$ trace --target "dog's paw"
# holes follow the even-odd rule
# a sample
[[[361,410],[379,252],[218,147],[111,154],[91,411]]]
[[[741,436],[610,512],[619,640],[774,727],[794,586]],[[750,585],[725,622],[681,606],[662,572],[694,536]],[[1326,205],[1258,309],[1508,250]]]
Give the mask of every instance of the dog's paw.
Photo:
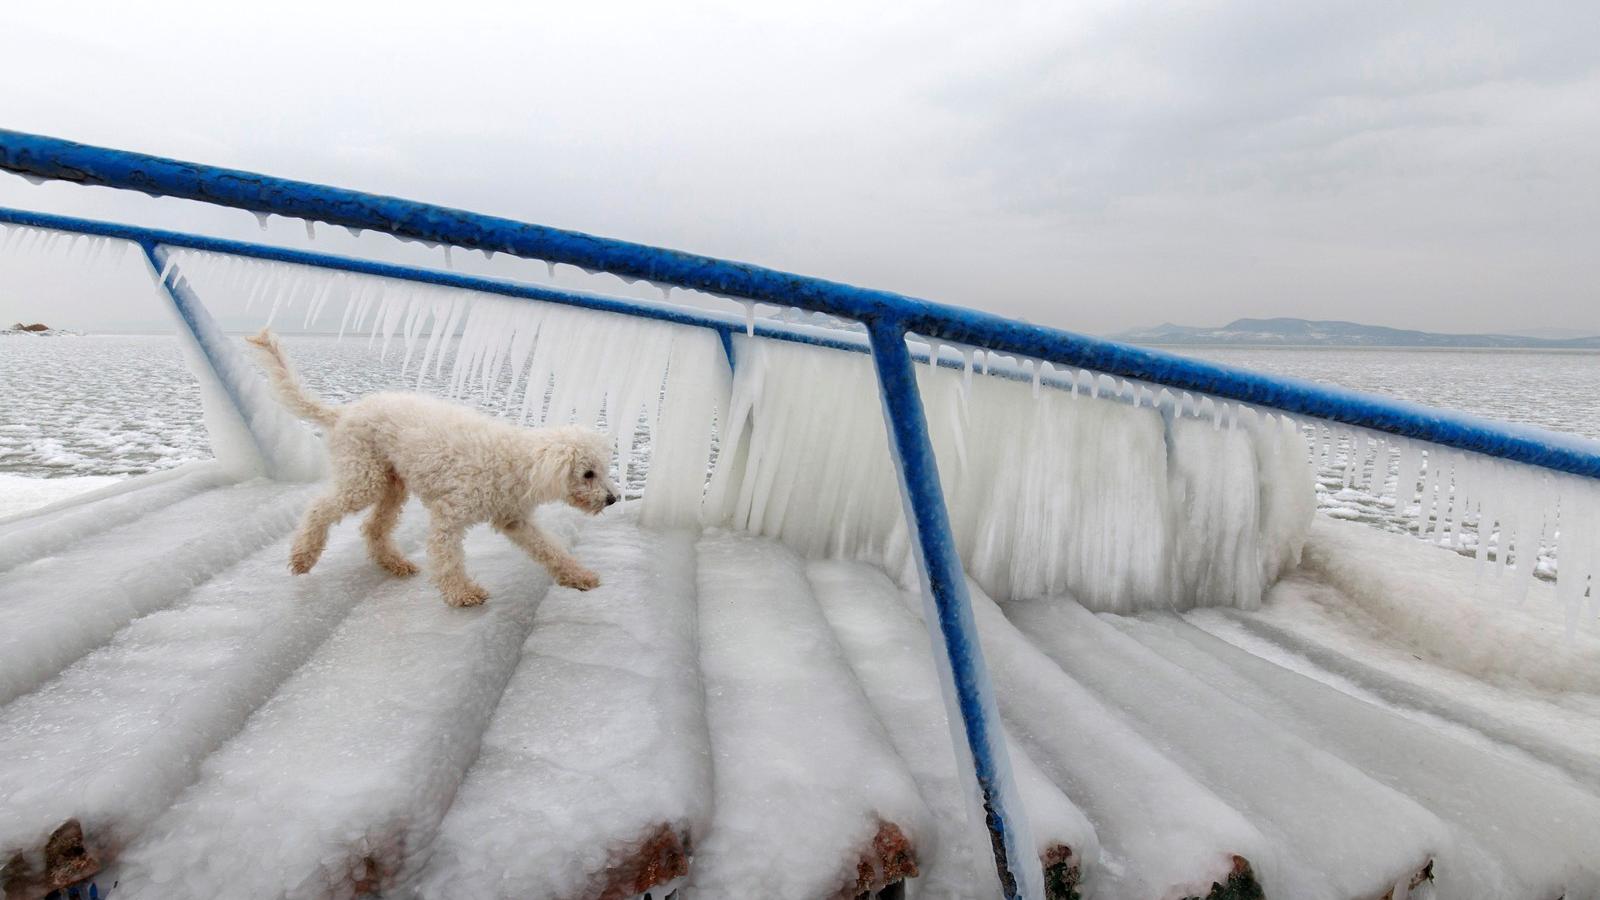
[[[378,560],[378,564],[384,569],[393,575],[400,577],[407,577],[417,574],[421,568],[414,563],[402,557],[393,557]]]
[[[316,557],[308,554],[296,553],[291,556],[289,563],[289,569],[292,574],[297,575],[301,575],[309,573],[315,564]]]
[[[597,574],[589,570],[581,568],[563,570],[558,577],[558,583],[563,586],[581,591],[586,591],[594,589],[600,586],[600,580]]]
[[[445,602],[452,607],[468,607],[480,605],[490,596],[483,587],[469,583],[465,586],[444,593]]]

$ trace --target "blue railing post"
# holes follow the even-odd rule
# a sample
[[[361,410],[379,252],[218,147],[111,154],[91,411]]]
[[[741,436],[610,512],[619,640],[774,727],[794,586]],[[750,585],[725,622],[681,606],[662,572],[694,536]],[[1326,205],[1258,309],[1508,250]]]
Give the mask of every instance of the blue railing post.
[[[1034,855],[1025,816],[1016,794],[1000,716],[983,658],[962,563],[957,552],[904,328],[897,320],[878,318],[867,322],[891,450],[899,476],[907,523],[922,582],[925,620],[941,671],[948,707],[959,712],[961,727],[977,781],[1003,895],[1010,900],[1042,898],[1042,870]]]

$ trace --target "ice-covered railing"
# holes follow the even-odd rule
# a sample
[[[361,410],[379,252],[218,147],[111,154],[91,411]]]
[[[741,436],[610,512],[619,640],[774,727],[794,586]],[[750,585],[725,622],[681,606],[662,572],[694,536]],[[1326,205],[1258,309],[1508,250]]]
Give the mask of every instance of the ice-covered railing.
[[[986,817],[996,839],[998,871],[1007,896],[1037,895],[1038,873],[1009,783],[1009,771],[962,577],[964,563],[983,582],[1020,593],[1069,588],[1115,608],[1207,598],[1246,604],[1295,553],[1294,522],[1306,509],[1292,482],[1307,477],[1307,460],[1294,434],[1311,432],[1317,461],[1345,460],[1353,484],[1393,480],[1397,504],[1417,504],[1423,531],[1465,544],[1470,534],[1485,574],[1511,587],[1533,577],[1539,545],[1553,545],[1561,563],[1558,589],[1572,622],[1594,616],[1591,584],[1600,525],[1600,449],[1591,442],[1108,342],[909,298],[756,267],[379,196],[0,131],[0,166],[25,175],[130,189],[298,218],[414,240],[570,265],[739,300],[795,307],[853,325],[842,329],[753,322],[670,306],[562,293],[388,266],[116,226],[66,229],[132,241],[144,250],[232,401],[249,404],[199,306],[186,301],[209,263],[170,263],[173,249],[227,254],[553,303],[702,328],[733,364],[726,399],[710,402],[722,444],[705,506],[714,516],[824,552],[874,556],[891,565],[913,562],[926,588],[929,624]],[[559,315],[517,313],[480,300],[486,313],[465,323],[454,377],[493,384],[507,365],[539,357],[541,338],[566,334]],[[415,339],[442,307],[419,297],[348,312]],[[523,375],[522,408],[562,412],[569,406],[554,362],[547,382]],[[662,357],[655,337],[621,341],[639,354],[636,382],[647,385]],[[877,439],[859,402],[874,375],[888,442]],[[666,410],[678,403],[670,386],[656,411],[653,471],[668,443]],[[605,389],[600,404],[612,421],[629,419],[612,395],[652,401],[624,385]],[[885,458],[893,464],[905,513],[895,517],[892,500]],[[0,218],[19,225],[61,227],[14,211]],[[576,392],[571,414],[593,407],[593,393]],[[696,482],[689,478],[678,502],[694,503]],[[245,424],[260,451],[263,438],[247,414]],[[597,339],[578,334],[591,362]],[[716,358],[707,339],[690,355]],[[570,324],[581,332],[594,322],[579,315]]]

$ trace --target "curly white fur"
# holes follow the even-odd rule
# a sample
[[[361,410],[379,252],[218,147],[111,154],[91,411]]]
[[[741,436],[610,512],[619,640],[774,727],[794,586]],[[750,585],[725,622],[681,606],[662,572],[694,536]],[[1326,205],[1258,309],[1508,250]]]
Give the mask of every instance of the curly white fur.
[[[598,586],[600,580],[532,522],[532,511],[543,503],[561,501],[592,514],[615,502],[619,493],[607,473],[611,452],[609,440],[597,430],[576,426],[525,429],[431,396],[409,393],[378,393],[335,408],[308,395],[295,376],[276,337],[265,329],[247,341],[261,349],[268,373],[284,405],[297,416],[324,426],[333,470],[332,488],[309,507],[291,546],[290,570],[296,574],[308,573],[323,552],[330,527],[346,515],[374,506],[362,529],[372,559],[392,573],[405,577],[419,571],[393,544],[391,536],[409,492],[416,494],[430,512],[429,562],[433,579],[449,605],[465,607],[481,603],[489,596],[465,572],[462,542],[466,528],[486,521],[543,564],[560,584],[586,591]]]

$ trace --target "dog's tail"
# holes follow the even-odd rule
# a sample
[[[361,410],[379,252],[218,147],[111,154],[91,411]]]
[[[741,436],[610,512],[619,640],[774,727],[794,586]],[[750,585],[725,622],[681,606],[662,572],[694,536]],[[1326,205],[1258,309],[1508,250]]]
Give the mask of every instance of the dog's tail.
[[[260,349],[269,376],[283,404],[297,417],[331,428],[339,418],[338,410],[319,401],[307,393],[290,367],[289,362],[276,336],[268,328],[264,328],[256,335],[246,338],[247,342]]]

